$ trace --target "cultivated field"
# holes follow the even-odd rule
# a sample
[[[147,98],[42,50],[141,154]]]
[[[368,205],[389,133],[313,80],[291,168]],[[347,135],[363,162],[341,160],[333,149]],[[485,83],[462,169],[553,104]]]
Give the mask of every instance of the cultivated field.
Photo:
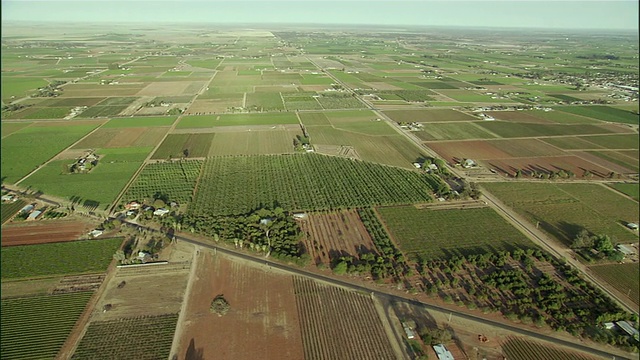
[[[626,263],[622,264],[613,264],[592,266],[588,268],[595,273],[599,277],[603,279],[621,293],[631,299],[636,305],[640,305],[640,288],[638,280],[640,277],[640,270],[637,263]]]
[[[356,211],[351,210],[341,212],[322,214],[324,213],[315,213],[309,214],[308,218],[299,222],[302,231],[306,234],[305,239],[305,246],[311,257],[316,265],[321,264],[329,265],[343,256],[350,256],[359,257],[359,255],[367,253],[377,253],[376,248],[361,220]]]
[[[215,255],[208,251],[201,251],[198,257],[194,281],[186,305],[184,323],[177,326],[183,326],[182,335],[179,340],[178,357],[190,359],[197,355],[201,358],[240,359],[256,358],[269,359],[302,359],[304,354],[292,277],[237,260],[232,260],[220,255]],[[210,311],[211,302],[216,296],[222,294],[231,307],[226,315],[220,316]],[[247,344],[247,336],[251,337],[251,342]],[[224,335],[220,334],[219,329],[224,329]]]
[[[153,200],[155,195],[158,193],[166,195],[169,200],[182,204],[188,203],[192,201],[194,190],[203,162],[196,160],[178,161],[147,164],[123,196],[123,202]]]
[[[24,200],[20,200],[10,203],[3,203],[0,205],[1,217],[0,224],[3,224],[11,219],[20,210],[27,204]],[[4,247],[5,240],[4,235],[4,229],[2,235],[3,235],[1,240]]]
[[[449,258],[457,256],[483,253],[487,252],[492,253],[505,250],[512,251],[518,248],[524,249],[536,247],[528,239],[490,208],[454,209],[418,209],[412,206],[402,207],[381,207],[377,210],[393,238],[404,253],[415,259],[419,258],[427,260]]]
[[[537,342],[517,337],[511,337],[502,343],[502,349],[504,354],[508,359],[523,360],[545,360],[549,359],[566,360],[595,360],[596,358],[581,353],[565,350]]]
[[[98,225],[97,222],[88,221],[66,220],[47,220],[32,224],[18,224],[2,227],[2,237],[1,242],[3,247],[7,246],[28,245],[73,241],[80,238]]]
[[[296,277],[293,282],[302,333],[302,341],[304,345],[304,359],[396,359],[391,342],[386,333],[372,299],[367,295],[335,287],[320,284],[311,280]]]

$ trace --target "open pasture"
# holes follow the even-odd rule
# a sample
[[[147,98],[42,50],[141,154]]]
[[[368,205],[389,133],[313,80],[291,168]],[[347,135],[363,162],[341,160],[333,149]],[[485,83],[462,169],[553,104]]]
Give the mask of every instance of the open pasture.
[[[21,118],[28,119],[62,119],[68,115],[69,115],[73,107],[68,106],[64,107],[32,107],[20,113]]]
[[[107,128],[103,127],[99,129],[75,145],[74,149],[116,148],[133,146],[134,147],[153,147],[160,141],[167,130],[166,128],[147,128],[143,127],[129,128]]]
[[[2,121],[1,125],[1,129],[0,131],[2,135],[3,138],[6,137],[15,132],[32,124],[29,122],[10,122]]]
[[[181,119],[176,128],[180,129],[191,128],[204,128],[218,126],[231,126],[254,125],[268,125],[291,124],[299,124],[298,120],[295,114],[289,113],[253,113],[249,114],[233,114],[202,116],[186,116]]]
[[[613,135],[593,136],[584,136],[579,139],[585,140],[596,145],[594,148],[603,147],[601,148],[622,150],[625,149],[638,149],[640,146],[640,138],[638,134],[617,134]]]
[[[404,206],[400,207],[381,207],[377,209],[384,223],[401,250],[415,260],[420,258],[428,260],[441,259],[464,255],[503,251],[512,251],[517,248],[534,248],[534,244],[529,241],[526,237],[490,208],[456,209],[439,210],[419,209],[413,206]]]
[[[588,141],[589,136],[583,138],[575,136],[569,136],[565,137],[552,137],[540,139],[543,141],[554,146],[564,150],[586,150],[603,149],[603,147],[592,142]]]
[[[73,241],[77,240],[94,228],[99,224],[88,221],[66,220],[51,220],[49,221],[42,221],[32,224],[18,224],[10,226],[4,226],[2,229],[2,246],[34,245],[37,244]]]
[[[7,102],[11,101],[12,99],[19,98],[29,95],[39,88],[45,86],[49,83],[40,77],[31,77],[11,76],[3,75],[1,79],[2,95],[2,101]]]
[[[111,239],[89,240],[79,241],[5,247],[1,248],[1,258],[2,280],[13,279],[56,276],[81,273],[104,272],[112,260],[112,256],[122,243],[121,237]]]
[[[460,121],[471,121],[478,120],[478,118],[463,112],[451,109],[436,109],[432,110],[388,110],[383,112],[396,122],[437,122]]]
[[[302,123],[307,126],[318,125],[331,125],[325,113],[313,112],[305,112],[301,113],[297,113]]]
[[[98,122],[91,124],[86,124],[59,126],[49,126],[38,124],[34,124],[19,130],[8,136],[3,138],[1,143],[2,161],[2,176],[6,182],[13,183],[17,181],[35,168],[51,158],[61,151],[68,147],[98,126]]]
[[[179,134],[169,134],[165,139],[160,146],[152,156],[152,159],[166,159],[187,157],[198,158],[208,156],[215,133],[199,133],[185,134],[181,133]]]
[[[289,155],[268,155],[225,157],[214,157],[206,160],[194,202],[188,209],[193,213],[206,213],[223,215],[247,213],[252,210],[275,203],[287,210],[311,210],[349,208],[379,204],[401,204],[425,202],[431,201],[431,189],[439,184],[438,180],[429,175],[371,163],[313,154],[293,154]]]
[[[565,112],[561,111],[560,112],[558,108],[554,108],[554,111],[535,110],[524,112],[539,118],[545,119],[551,121],[555,123],[564,124],[597,124],[601,123],[600,121],[592,118],[575,114]]]
[[[141,127],[148,128],[152,127],[171,126],[176,119],[176,116],[170,116],[166,117],[135,117],[117,118],[109,120],[102,128],[132,128]]]
[[[93,293],[89,292],[75,292],[64,294],[5,299],[1,301],[2,321],[0,335],[0,341],[2,345],[2,359],[51,359],[55,358],[86,306]]]
[[[245,107],[251,111],[271,111],[284,110],[284,106],[282,97],[279,93],[263,92],[258,93],[246,93],[246,103]]]
[[[324,214],[322,213],[315,213],[309,214],[307,219],[299,222],[302,231],[306,234],[305,239],[305,246],[313,261],[316,265],[320,264],[331,265],[334,261],[338,261],[341,256],[352,256],[356,258],[365,253],[377,253],[375,245],[363,224],[358,214],[355,210],[347,210],[345,211]]]
[[[96,152],[102,156],[97,166],[88,173],[82,174],[70,174],[66,172],[69,160],[57,160],[50,163],[25,180],[24,184],[47,194],[73,199],[88,208],[108,207],[140,166],[147,155],[152,150],[149,146],[139,148],[126,148],[100,149]]]
[[[611,122],[616,122],[630,124],[639,124],[639,116],[629,111],[608,106],[564,106],[562,107],[556,107],[557,110],[601,120]]]
[[[639,217],[638,203],[626,198],[601,185],[595,184],[561,184],[509,182],[511,183],[486,183],[482,186],[533,224],[540,222],[540,228],[568,247],[581,228],[586,228],[591,234],[604,234],[608,235],[617,242],[638,242],[638,237],[624,227],[621,221],[637,221]]]
[[[243,104],[243,99],[242,94],[233,94],[239,96],[232,98],[202,99],[195,100],[189,107],[186,112],[187,115],[205,114],[220,113],[230,111],[234,108],[241,108]]]
[[[199,251],[197,266],[191,293],[186,304],[183,327],[177,351],[179,358],[189,359],[192,354],[201,354],[203,359],[218,357],[232,359],[248,359],[252,358],[296,360],[304,358],[299,319],[291,276],[257,266],[252,263],[242,262],[206,251]],[[211,301],[221,293],[230,305],[230,311],[222,317],[210,311]],[[247,343],[247,334],[253,335],[250,347]],[[218,336],[219,329],[225,329],[224,336]]]
[[[196,184],[203,162],[195,160],[154,163],[147,164],[123,196],[122,202],[127,203],[131,201],[143,201],[146,199],[152,199],[156,193],[161,193],[166,195],[170,201],[176,202],[179,204],[185,204],[191,202]]]
[[[639,201],[640,199],[640,193],[639,184],[637,183],[616,183],[608,185],[615,189],[631,197],[637,201]]]

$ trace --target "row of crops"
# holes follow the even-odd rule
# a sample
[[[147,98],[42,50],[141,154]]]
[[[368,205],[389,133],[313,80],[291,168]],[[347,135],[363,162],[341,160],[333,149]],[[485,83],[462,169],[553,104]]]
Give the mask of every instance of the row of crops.
[[[63,294],[1,300],[1,310],[0,341],[2,345],[1,359],[54,359],[83,311],[93,292],[77,292]]]
[[[73,360],[90,359],[94,360],[109,359],[125,359],[152,360],[169,358],[174,332],[177,324],[178,314],[167,314],[156,316],[143,316],[106,321],[95,321],[90,324],[85,335],[80,342],[77,349],[72,357]]]
[[[245,214],[256,208],[279,206],[286,210],[317,210],[368,207],[375,205],[405,204],[432,201],[430,194],[440,181],[436,176],[360,161],[314,154],[292,154],[275,156],[265,155],[210,158],[206,160],[194,201],[189,209],[193,213],[206,213],[214,215],[226,215]]]
[[[7,221],[14,215],[23,207],[27,204],[23,200],[19,200],[11,203],[2,203],[0,207],[0,224],[4,224]]]
[[[128,189],[124,197],[126,202],[135,200],[140,201],[151,198],[156,198],[156,194],[161,194],[166,195],[169,200],[181,203],[187,203],[191,201],[195,185],[201,169],[203,162],[198,160],[185,160],[176,162],[158,163],[148,164],[141,172],[134,183]]]
[[[507,341],[502,344],[502,349],[505,356],[509,359],[531,360],[546,359],[571,360],[588,360],[593,359],[592,357],[580,354],[581,353],[567,351],[544,345],[540,343],[519,338],[514,337],[510,337]]]

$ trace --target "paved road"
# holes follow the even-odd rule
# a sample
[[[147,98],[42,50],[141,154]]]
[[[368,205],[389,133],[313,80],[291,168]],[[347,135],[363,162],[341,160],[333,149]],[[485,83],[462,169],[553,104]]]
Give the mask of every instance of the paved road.
[[[473,321],[484,325],[491,326],[510,331],[528,337],[585,352],[598,356],[610,359],[634,359],[631,357],[625,357],[594,348],[578,343],[556,338],[529,330],[517,327],[506,322],[500,322],[461,312],[451,309],[421,302],[411,298],[388,293],[382,290],[355,284],[345,281],[284,264],[272,261],[267,258],[254,256],[250,254],[238,251],[211,243],[189,237],[187,234],[174,234],[177,240],[182,241],[209,249],[214,249],[218,252],[237,258],[263,265],[296,275],[342,287],[385,298],[390,301],[401,301],[408,302],[413,305],[422,307],[428,310],[433,310],[450,313],[454,316],[467,320]],[[147,230],[158,230],[125,220],[123,222],[135,227]]]

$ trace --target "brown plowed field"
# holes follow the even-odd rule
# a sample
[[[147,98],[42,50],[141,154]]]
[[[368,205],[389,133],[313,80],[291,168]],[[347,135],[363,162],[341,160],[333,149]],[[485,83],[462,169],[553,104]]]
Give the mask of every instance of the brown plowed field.
[[[435,151],[448,162],[454,164],[458,159],[469,158],[476,160],[509,158],[512,156],[485,141],[448,141],[446,142],[432,142],[426,143],[427,146]]]
[[[304,358],[317,360],[324,359],[361,360],[374,359],[378,360],[387,359],[396,359],[393,349],[371,297],[360,293],[333,286],[323,285],[317,282],[299,277],[294,278],[295,296],[300,317],[304,347]]]
[[[292,277],[236,260],[232,260],[221,255],[215,255],[208,251],[200,251],[194,281],[184,315],[184,326],[177,351],[179,359],[261,359],[296,360],[303,359],[303,349]],[[222,317],[209,311],[213,299],[221,293],[230,305],[230,311]]]
[[[2,228],[1,244],[3,247],[8,246],[27,245],[49,243],[73,241],[78,240],[81,236],[86,234],[98,224],[96,223],[78,221],[65,221],[45,220],[40,223],[29,225],[21,225],[6,226]]]
[[[611,170],[602,167],[576,156],[558,156],[556,157],[522,158],[500,159],[492,159],[479,161],[484,165],[502,172],[512,175],[519,169],[527,171],[535,170],[535,171],[548,173],[552,172],[556,172],[560,170],[571,171],[575,174],[577,178],[581,178],[585,170],[589,170],[595,177],[607,178]]]
[[[330,265],[331,261],[343,256],[351,256],[358,257],[359,254],[366,253],[376,253],[376,248],[355,209],[341,212],[326,214],[310,214],[307,220],[300,221],[299,223],[305,235],[305,244],[308,251],[316,265],[321,263]]]

